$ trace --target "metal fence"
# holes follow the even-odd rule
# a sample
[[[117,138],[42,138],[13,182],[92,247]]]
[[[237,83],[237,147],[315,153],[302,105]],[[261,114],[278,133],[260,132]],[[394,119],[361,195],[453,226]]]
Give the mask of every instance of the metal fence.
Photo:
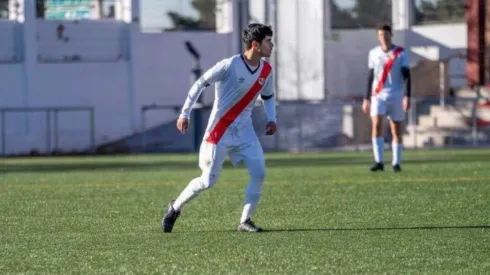
[[[270,151],[294,151],[299,152],[317,150],[367,150],[371,148],[371,123],[369,115],[365,114],[361,111],[361,101],[333,101],[320,103],[300,102],[278,102],[277,111],[279,130],[275,136],[265,136],[265,115],[261,104],[257,105],[253,112],[253,118],[255,130],[265,150]],[[466,95],[458,96],[449,96],[443,101],[438,97],[412,98],[412,107],[406,115],[406,120],[404,124],[404,144],[407,149],[438,148],[478,146],[490,146],[490,128],[486,123],[487,112],[485,92],[478,90],[466,91]],[[198,124],[193,117],[189,134],[185,137],[178,134],[175,128],[175,121],[143,130],[143,137],[133,137],[133,140],[127,140],[125,144],[130,152],[143,151],[149,152],[182,151],[196,151],[209,116],[209,105],[197,108],[203,113]],[[391,135],[386,122],[385,124],[385,139],[387,144],[391,144]],[[168,109],[173,109],[177,118],[179,106],[164,106]],[[148,107],[145,112],[153,109]],[[195,130],[196,124],[199,131]]]
[[[95,116],[93,107],[84,107],[74,106],[72,107],[30,107],[0,108],[0,123],[1,155],[5,156],[10,154],[8,149],[12,149],[8,141],[18,143],[26,139],[29,133],[22,134],[18,133],[9,138],[9,131],[7,115],[15,113],[23,115],[27,115],[31,113],[37,114],[34,118],[44,118],[40,125],[32,125],[39,127],[44,126],[45,130],[44,134],[39,131],[33,131],[32,135],[37,139],[44,139],[45,148],[30,148],[27,150],[34,150],[39,154],[44,154],[49,155],[62,153],[59,146],[61,137],[66,127],[60,127],[60,115],[70,112],[84,112],[88,114],[88,132],[86,133],[87,147],[77,150],[78,153],[95,153]],[[79,126],[80,120],[75,121],[71,121],[70,125],[76,125],[77,129],[83,128]],[[15,147],[12,151],[16,152],[25,151]],[[30,119],[26,117],[25,123],[33,123]],[[73,152],[63,152],[66,153],[75,153]],[[37,113],[43,113],[40,115]],[[17,123],[20,121],[14,121]],[[32,128],[28,126],[27,128]]]

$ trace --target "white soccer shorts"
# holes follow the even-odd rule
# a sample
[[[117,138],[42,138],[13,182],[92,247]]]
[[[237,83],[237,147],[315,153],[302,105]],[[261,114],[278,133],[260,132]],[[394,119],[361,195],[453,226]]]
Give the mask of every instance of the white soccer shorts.
[[[258,139],[256,141],[244,142],[237,144],[233,144],[227,143],[224,139],[217,144],[210,143],[204,140],[201,145],[199,156],[199,166],[203,172],[208,172],[214,175],[219,175],[226,157],[228,156],[234,166],[238,165],[242,160],[246,163],[250,163],[254,162],[256,164],[265,165],[263,149]]]
[[[398,98],[384,99],[374,95],[371,99],[370,115],[373,117],[379,115],[385,116],[390,120],[399,122],[405,120],[405,113],[403,109],[402,102],[403,98]]]

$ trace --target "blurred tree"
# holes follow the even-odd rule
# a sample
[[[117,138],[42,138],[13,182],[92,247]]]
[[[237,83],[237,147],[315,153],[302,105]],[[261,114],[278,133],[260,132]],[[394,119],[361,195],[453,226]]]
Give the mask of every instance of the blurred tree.
[[[392,20],[392,5],[391,7],[392,0],[368,0],[370,1],[362,0],[357,0],[357,1],[352,11],[353,15],[356,20],[359,27],[368,28],[372,28],[376,26],[381,23],[386,23],[391,24]]]
[[[460,22],[464,21],[464,17],[466,0],[421,0],[417,6],[415,10],[415,24],[422,24],[444,22]]]
[[[186,16],[174,11],[171,11],[167,13],[171,20],[174,26],[170,30],[215,30],[216,27],[215,22],[216,15],[215,14],[216,4],[216,0],[192,0],[191,4],[195,10],[199,12],[199,17],[196,19],[189,16]]]
[[[331,20],[332,28],[335,29],[340,29],[357,28],[358,26],[356,20],[352,17],[351,10],[347,9],[341,9],[335,1],[331,1]]]
[[[9,17],[9,11],[8,4],[8,0],[0,0],[0,18],[5,19]]]

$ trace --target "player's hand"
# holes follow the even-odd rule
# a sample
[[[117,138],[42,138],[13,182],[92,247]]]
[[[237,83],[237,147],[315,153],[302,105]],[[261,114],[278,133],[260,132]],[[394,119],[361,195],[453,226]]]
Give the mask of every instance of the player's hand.
[[[362,105],[362,109],[364,113],[368,114],[370,110],[370,101],[366,99],[364,99]]]
[[[185,134],[187,132],[189,125],[189,120],[186,118],[178,118],[177,122],[176,124],[177,128],[181,134]]]
[[[409,110],[411,106],[410,105],[410,98],[409,98],[405,96],[403,99],[402,105],[403,109],[405,112]]]
[[[266,135],[273,135],[277,130],[277,124],[275,122],[271,121],[267,123],[266,128],[266,132],[265,130]]]

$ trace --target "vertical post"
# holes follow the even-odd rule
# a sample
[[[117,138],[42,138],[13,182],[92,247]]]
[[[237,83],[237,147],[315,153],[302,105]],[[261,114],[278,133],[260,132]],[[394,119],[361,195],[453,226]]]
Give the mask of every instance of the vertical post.
[[[483,78],[485,74],[485,39],[485,28],[486,0],[467,0],[467,8],[465,13],[468,37],[467,40],[466,77],[469,86],[472,87],[483,84],[484,82]]]
[[[483,87],[486,83],[485,75],[486,69],[485,63],[486,55],[486,11],[486,0],[479,0],[478,15],[478,55],[479,73],[478,71],[479,79],[479,85]]]
[[[355,146],[357,152],[361,151],[360,150],[360,132],[359,127],[360,129],[360,123],[361,117],[363,114],[361,109],[359,106],[361,105],[354,102],[353,107],[353,113],[352,115],[353,119],[353,123]]]
[[[267,3],[271,0],[265,0],[263,4],[264,4],[264,22],[265,24],[269,24],[270,19],[269,18],[270,14],[269,7],[269,3]]]
[[[200,146],[202,135],[202,116],[204,110],[203,107],[203,96],[201,92],[201,95],[197,98],[197,103],[201,106],[195,110],[194,129],[194,151],[198,151]],[[197,58],[194,62],[194,67],[192,70],[191,85],[199,79],[201,75],[201,71],[199,59]]]
[[[140,15],[140,0],[131,0],[130,8],[131,10],[131,22],[139,24],[140,20],[139,21]]]
[[[46,152],[49,156],[51,153],[51,118],[50,114],[51,112],[50,108],[45,110],[46,114]]]
[[[417,103],[415,98],[412,98],[411,101],[411,109],[413,113],[413,120],[414,124],[413,126],[414,144],[414,148],[417,149],[418,147],[418,143],[417,145],[418,139],[417,134],[418,136],[417,115]]]
[[[147,150],[146,149],[147,144],[147,140],[146,119],[146,112],[147,108],[144,106],[141,111],[142,121],[142,142],[141,146],[143,151]]]
[[[127,28],[124,28],[127,32],[125,44],[127,49],[127,87],[128,117],[130,125],[131,131],[135,131],[136,123],[134,113],[134,105],[135,105],[133,81],[134,76],[133,63],[133,50],[132,52],[133,44],[132,46],[133,41],[132,39],[133,33],[133,29],[138,29],[138,24],[135,25],[131,23],[129,23]]]
[[[446,87],[445,82],[446,84],[445,70],[445,66],[444,61],[440,61],[439,64],[439,72],[440,72],[439,76],[440,80],[439,79],[440,97],[440,106],[443,108],[445,108],[445,93]]]
[[[301,113],[300,107],[296,106],[296,110],[298,121],[298,152],[302,152],[303,150],[303,135],[302,137],[303,132],[303,128],[302,117],[303,117]]]
[[[329,47],[328,42],[333,41],[332,22],[332,11],[331,0],[327,1],[324,1],[323,23],[324,33],[323,53],[324,57],[323,65],[324,77],[324,98],[326,101],[329,95],[328,92],[327,82],[328,83],[328,55]]]
[[[474,100],[472,108],[472,140],[473,146],[477,146],[478,143],[477,138],[478,140],[477,131],[477,107],[480,96],[480,91],[481,87],[480,86],[476,86],[478,87],[475,87],[476,97]]]
[[[201,123],[202,123],[203,101],[203,96],[202,94],[197,98],[197,103],[201,106],[194,111],[194,151],[199,149],[202,132],[202,128]],[[191,69],[191,73],[190,86],[191,86],[199,79],[201,75],[200,60],[200,54],[190,41],[186,41],[185,44],[187,50],[191,55],[193,57],[193,61]]]
[[[53,112],[53,124],[54,130],[54,146],[53,150],[56,151],[58,148],[59,137],[58,124],[58,109],[54,109]]]
[[[95,118],[94,109],[95,108],[91,107],[89,112],[90,134],[90,142],[91,152],[94,153],[95,153]]]
[[[302,100],[302,74],[300,50],[304,41],[301,40],[301,33],[300,26],[301,28],[300,11],[300,0],[294,0],[295,2],[295,27],[294,25],[295,33],[295,39],[296,43],[295,48],[294,57],[296,69],[297,83],[297,88],[296,86],[298,97],[297,95],[297,100]]]
[[[6,121],[5,114],[6,116],[5,110],[1,110],[1,133],[2,143],[1,141],[2,155],[5,156],[6,154]]]
[[[271,24],[274,31],[274,41],[278,41],[279,34],[278,17],[277,19],[278,14],[277,7],[277,0],[268,0],[268,6],[269,6],[268,10],[270,14],[268,18],[269,19],[268,23],[270,26]],[[278,80],[278,52],[277,47],[275,47],[272,54],[271,59],[274,68],[273,71],[273,75],[274,85],[276,92],[276,98],[279,99]]]
[[[23,26],[23,44],[22,42],[23,52],[23,107],[28,109],[30,104],[29,100],[32,80],[35,73],[35,68],[38,62],[38,52],[37,29],[37,18],[36,11],[37,1],[23,0],[25,1],[20,1],[24,13],[22,17],[17,19],[21,22],[24,21]],[[25,113],[25,120],[26,134],[28,134],[30,129],[28,113]]]

